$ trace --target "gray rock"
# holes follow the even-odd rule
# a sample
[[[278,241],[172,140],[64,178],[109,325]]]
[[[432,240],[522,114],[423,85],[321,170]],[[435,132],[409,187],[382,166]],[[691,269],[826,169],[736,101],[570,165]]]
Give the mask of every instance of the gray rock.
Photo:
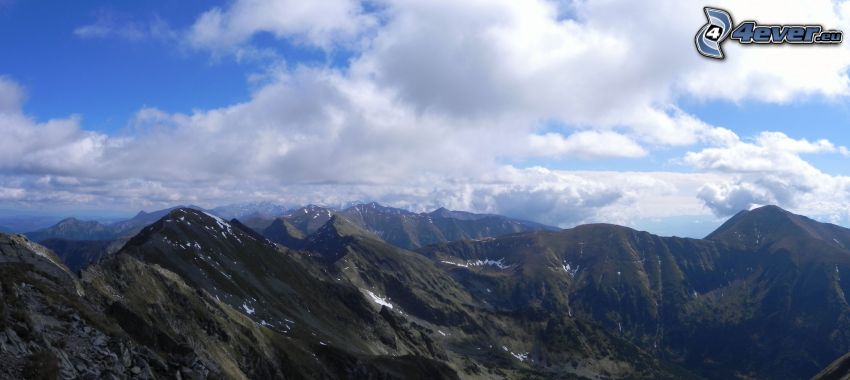
[[[122,354],[121,361],[124,367],[130,367],[132,364],[132,357],[129,351],[125,348],[122,350]]]
[[[93,341],[93,344],[96,346],[101,347],[105,346],[107,342],[107,340],[106,336],[102,335],[98,335]]]

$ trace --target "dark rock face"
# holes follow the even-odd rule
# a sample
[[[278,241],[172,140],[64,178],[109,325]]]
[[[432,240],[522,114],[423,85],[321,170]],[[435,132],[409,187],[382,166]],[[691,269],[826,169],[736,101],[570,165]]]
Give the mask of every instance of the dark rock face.
[[[126,240],[78,240],[56,239],[48,239],[38,243],[54,252],[71,271],[76,272],[80,271],[89,265],[96,262],[107,255],[117,252],[123,245]]]
[[[545,377],[607,372],[641,378],[673,378],[686,373],[669,367],[624,341],[616,339],[591,324],[580,324],[583,337],[584,346],[564,344],[543,350],[534,343],[542,327],[493,312],[490,307],[475,300],[461,285],[423,256],[388,245],[342,217],[332,217],[316,234],[304,239],[304,252],[281,249],[236,221],[226,221],[198,211],[178,208],[144,229],[117,252],[84,269],[80,280],[47,250],[20,237],[10,238],[0,269],[11,273],[3,276],[4,326],[15,326],[2,335],[0,349],[10,365],[4,368],[6,377],[37,376],[72,378],[84,377],[187,378],[395,378],[451,379],[473,375],[481,377]],[[564,357],[573,358],[574,364],[567,368],[560,363]],[[547,368],[535,364],[546,358]]]
[[[421,249],[421,253],[451,268],[454,277],[477,296],[503,310],[531,316],[543,312],[563,312],[595,321],[622,337],[669,360],[711,378],[750,376],[757,378],[809,378],[835,358],[850,350],[850,310],[843,294],[850,290],[850,282],[841,280],[841,274],[850,270],[849,231],[840,227],[816,222],[772,206],[739,214],[704,240],[660,237],[622,227],[610,225],[588,225],[558,232],[541,232],[474,241],[455,242]]]
[[[160,370],[157,355],[115,332],[113,325],[99,314],[96,307],[84,298],[83,287],[52,253],[20,236],[0,235],[0,296],[2,300],[0,312],[0,362],[4,363],[0,371],[0,377],[7,378],[123,378],[133,376],[132,365],[138,366],[141,371],[136,376],[152,378],[155,373],[166,374]]]
[[[34,241],[40,241],[53,238],[67,238],[79,240],[103,240],[115,238],[115,233],[108,225],[95,221],[85,221],[72,218],[67,218],[50,227],[36,231],[27,233],[27,236]]]
[[[169,211],[126,242],[118,252],[104,256],[75,274],[53,252],[17,234],[0,236],[0,378],[374,378],[378,379],[531,378],[807,378],[840,378],[847,375],[847,356],[828,364],[850,350],[850,308],[844,297],[850,286],[841,276],[850,270],[850,232],[772,207],[740,213],[705,239],[665,238],[615,225],[593,224],[560,231],[541,230],[441,243],[412,252],[388,243],[369,218],[390,218],[384,223],[405,225],[406,211],[363,205],[360,221],[318,207],[302,212],[307,218],[274,221],[297,250],[281,247],[236,220],[227,221],[197,210],[180,208]],[[453,218],[457,223],[486,221],[491,217],[438,210],[433,217]]]
[[[72,218],[65,219],[52,226],[27,233],[25,234],[33,241],[40,242],[51,239],[93,241],[114,240],[131,237],[148,225],[155,222],[173,210],[181,207],[176,207],[147,213],[142,211],[132,218],[114,223],[103,223],[95,221],[85,221]],[[196,206],[189,206],[188,208],[202,210]]]
[[[811,379],[816,380],[843,380],[850,379],[850,353],[849,353],[837,359],[814,377]]]

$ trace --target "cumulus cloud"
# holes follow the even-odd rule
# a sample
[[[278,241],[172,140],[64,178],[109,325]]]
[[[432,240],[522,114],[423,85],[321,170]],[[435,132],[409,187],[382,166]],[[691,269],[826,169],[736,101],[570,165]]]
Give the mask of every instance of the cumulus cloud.
[[[187,114],[169,114],[152,108],[140,111],[126,135],[109,136],[81,130],[79,117],[37,123],[17,109],[0,114],[0,133],[14,138],[5,140],[0,157],[0,203],[94,204],[104,207],[152,208],[193,203],[209,206],[248,199],[267,200],[291,205],[311,203],[338,205],[354,200],[371,200],[419,211],[441,207],[502,214],[565,226],[587,221],[630,221],[653,199],[676,194],[681,179],[654,178],[651,174],[597,173],[571,173],[539,168],[519,169],[499,164],[495,157],[521,135],[486,137],[486,129],[472,124],[459,129],[439,117],[420,114],[400,106],[368,84],[343,81],[338,73],[303,69],[259,90],[250,101],[224,108]]]
[[[693,47],[693,34],[705,22],[701,6],[673,0],[633,3],[603,1],[563,3],[542,0],[396,1],[359,2],[354,0],[322,2],[238,0],[200,14],[188,29],[167,34],[194,48],[218,56],[256,50],[255,37],[261,35],[327,50],[350,49],[352,59],[341,67],[280,62],[247,100],[229,106],[172,114],[153,107],[141,109],[124,132],[107,135],[84,130],[78,117],[39,122],[21,112],[22,91],[12,80],[0,79],[0,132],[12,138],[0,141],[0,196],[13,199],[145,204],[226,202],[258,199],[332,203],[364,198],[416,209],[437,206],[501,213],[564,225],[605,217],[617,222],[641,215],[664,215],[671,203],[681,212],[704,213],[703,204],[722,215],[760,203],[806,206],[825,194],[847,194],[846,179],[823,173],[800,156],[806,154],[847,154],[847,149],[825,140],[792,139],[780,133],[764,133],[744,142],[733,130],[709,124],[679,107],[682,99],[743,102],[786,102],[797,96],[839,97],[848,94],[846,70],[850,63],[847,46],[744,48],[727,44],[727,59],[723,64],[698,57]],[[568,173],[539,168],[520,169],[503,164],[524,158],[642,158],[674,146],[694,150],[681,160],[699,173]],[[850,21],[847,4],[819,0],[806,4],[721,2],[715,5],[730,9],[737,20],[748,18],[777,22],[807,20],[838,26]],[[74,32],[79,36],[139,39],[159,33],[146,24],[124,26],[108,14]],[[548,121],[564,126],[558,133],[545,129]]]
[[[4,173],[20,173],[24,174],[47,173],[68,173],[85,176],[96,170],[102,149],[107,140],[107,136],[82,130],[77,117],[50,120],[40,123],[23,114],[20,107],[23,99],[23,92],[19,85],[9,79],[0,77],[0,133],[3,137],[0,141],[0,170]]]
[[[576,128],[603,130],[623,128],[645,143],[665,145],[684,145],[696,142],[699,135],[713,128],[682,113],[671,102],[670,87],[677,73],[700,61],[669,51],[677,47],[645,42],[670,33],[653,22],[640,23],[651,16],[649,10],[636,9],[629,17],[633,22],[600,22],[598,15],[609,11],[588,3],[576,4],[577,19],[563,19],[555,3],[546,1],[516,2],[506,0],[457,2],[427,1],[394,2],[389,5],[391,17],[378,32],[371,45],[352,65],[352,76],[373,78],[380,86],[395,90],[400,98],[422,112],[440,112],[459,118],[490,117],[494,116],[524,118],[527,124],[539,119],[554,119]],[[662,2],[665,6],[682,11],[686,8],[678,2]],[[665,56],[678,58],[661,66],[656,63]],[[633,40],[635,35],[641,35],[641,44]],[[636,52],[638,45],[647,51]]]
[[[307,2],[295,0],[239,0],[224,8],[216,7],[200,15],[190,29],[187,38],[192,46],[217,52],[225,52],[230,51],[247,42],[257,33],[268,33],[280,39],[292,38],[301,43],[330,50],[336,44],[350,42],[362,33],[377,24],[377,20],[364,9],[365,5],[358,1],[350,0],[335,0],[316,2]]]
[[[850,63],[850,49],[846,44],[816,47],[787,45],[753,49],[749,47],[727,42],[724,46],[727,57],[722,64],[706,65],[690,74],[683,84],[689,93],[704,99],[719,99],[736,101],[753,100],[780,103],[786,103],[806,97],[817,96],[831,98],[848,95],[850,88],[846,69]],[[728,1],[715,4],[731,11],[735,22],[754,20],[767,24],[780,24],[792,22],[805,22],[822,25],[828,29],[840,29],[850,22],[850,2],[844,1],[818,0],[802,2],[788,0],[776,2],[738,2]]]
[[[580,131],[572,134],[565,138],[560,134],[554,133],[548,133],[540,135],[531,135],[529,145],[534,154],[542,156],[559,156],[569,155],[584,158],[613,157],[622,157],[633,158],[646,156],[647,152],[644,148],[628,137],[612,131]]]
[[[727,215],[759,205],[776,204],[791,208],[800,208],[824,214],[850,215],[847,203],[850,198],[850,177],[826,174],[804,159],[803,154],[846,154],[847,147],[837,146],[826,140],[811,141],[804,139],[793,139],[780,132],[763,132],[751,141],[740,141],[721,147],[707,148],[697,152],[688,152],[684,158],[684,162],[698,169],[727,174],[731,179],[718,183],[706,184],[697,195],[718,215]]]

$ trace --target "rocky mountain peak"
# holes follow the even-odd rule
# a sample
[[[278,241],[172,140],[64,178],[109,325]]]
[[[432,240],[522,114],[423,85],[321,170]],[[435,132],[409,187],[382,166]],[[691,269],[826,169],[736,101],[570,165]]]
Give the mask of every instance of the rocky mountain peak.
[[[777,206],[769,205],[746,211],[741,211],[705,238],[709,240],[721,241],[734,246],[753,248],[761,246],[770,245],[783,241],[816,240],[836,247],[843,248],[850,246],[850,236],[848,236],[847,230],[831,224],[819,222],[804,216],[792,213]]]
[[[345,237],[374,237],[374,235],[360,227],[349,219],[337,214],[335,214],[320,228],[309,238],[314,241],[326,239],[335,239]]]
[[[83,290],[72,273],[52,251],[36,243],[31,241],[23,235],[9,235],[0,233],[0,263],[7,264],[7,263],[32,265],[35,270],[58,280],[71,288],[76,290],[79,295]]]

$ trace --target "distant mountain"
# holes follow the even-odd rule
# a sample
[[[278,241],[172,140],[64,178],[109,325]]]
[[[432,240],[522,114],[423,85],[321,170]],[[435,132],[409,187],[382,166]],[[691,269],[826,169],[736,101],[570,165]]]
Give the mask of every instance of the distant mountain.
[[[13,233],[22,233],[48,227],[58,222],[61,218],[49,216],[25,216],[10,216],[0,217],[0,232]]]
[[[84,221],[73,218],[67,218],[50,227],[27,233],[28,238],[38,242],[46,246],[57,254],[71,270],[78,271],[95,262],[105,255],[113,253],[120,249],[127,240],[148,225],[153,223],[160,219],[176,208],[169,208],[148,213],[143,210],[132,218],[111,223],[103,223],[96,221]],[[202,208],[195,206],[188,207],[199,210]]]
[[[211,213],[225,219],[235,219],[261,218],[272,219],[286,214],[290,209],[284,206],[268,202],[250,202],[248,203],[240,203],[222,206],[210,210]]]
[[[279,235],[264,237],[243,223],[189,208],[170,209],[123,244],[92,241],[49,240],[44,243],[81,260],[79,277],[46,248],[19,235],[0,235],[0,378],[98,378],[109,377],[254,378],[342,378],[667,379],[725,379],[844,378],[850,367],[850,307],[845,296],[850,284],[841,277],[850,270],[850,231],[769,206],[740,213],[702,240],[665,237],[610,224],[591,224],[565,230],[535,229],[491,236],[482,235],[512,229],[520,222],[501,217],[438,210],[424,215],[368,203],[339,211],[312,205],[271,221]],[[421,219],[444,237],[467,236],[451,242],[439,242],[411,251],[395,245],[405,241],[423,243],[427,230]],[[93,254],[118,248],[112,255]]]
[[[281,244],[297,247],[298,241],[296,235],[305,236],[313,233],[334,215],[341,215],[363,229],[369,231],[388,243],[407,249],[413,249],[435,243],[466,239],[472,239],[497,236],[512,233],[541,230],[557,230],[557,228],[531,222],[516,220],[497,215],[477,214],[439,209],[430,213],[414,213],[406,210],[382,206],[374,202],[353,206],[341,211],[312,205],[292,211],[267,227],[261,230],[264,235]]]
[[[307,238],[303,250],[324,265],[322,270],[338,280],[350,283],[366,291],[377,303],[386,304],[399,310],[405,319],[426,322],[437,331],[436,337],[446,342],[446,357],[457,366],[464,362],[477,363],[470,369],[468,365],[462,376],[481,376],[474,368],[498,368],[519,378],[525,376],[544,378],[570,377],[582,372],[603,373],[609,371],[612,376],[622,376],[626,373],[635,378],[690,378],[690,373],[656,360],[628,343],[606,333],[587,320],[575,319],[559,313],[542,313],[525,315],[500,312],[478,298],[437,264],[421,256],[389,244],[345,217],[338,214],[331,217],[328,222]],[[451,361],[455,354],[464,359],[460,363]],[[609,358],[618,365],[605,364],[604,358]],[[625,363],[642,363],[640,368]],[[488,374],[492,378],[499,371]],[[517,372],[520,367],[527,370]]]
[[[29,238],[38,241],[54,238],[62,238],[78,240],[103,240],[117,237],[115,232],[109,225],[96,221],[85,221],[74,218],[67,218],[50,227],[38,231],[32,232],[26,234]]]
[[[833,224],[821,223],[804,216],[794,214],[775,206],[767,206],[754,210],[740,212],[722,225],[715,231],[706,237],[707,240],[720,241],[740,249],[757,250],[775,250],[786,248],[791,245],[807,242],[811,243],[818,242],[833,248],[845,250],[850,246],[850,230]]]
[[[299,231],[305,236],[313,233],[326,224],[338,211],[333,209],[315,205],[309,205],[307,206],[292,210],[284,216],[280,218]]]
[[[850,350],[850,309],[844,295],[850,288],[850,282],[841,280],[841,274],[850,271],[849,230],[795,215],[773,206],[740,213],[704,240],[661,237],[623,227],[603,224],[581,226],[558,232],[536,232],[472,241],[461,241],[424,248],[421,252],[452,271],[453,276],[477,297],[508,313],[561,312],[593,320],[643,348],[710,378],[803,378],[811,376],[838,356]]]
[[[261,238],[241,230],[240,226],[184,209],[150,227],[133,239],[131,247],[85,270],[81,282],[46,249],[21,237],[0,235],[0,277],[3,311],[0,315],[1,363],[0,378],[169,378],[269,378],[337,378],[360,377],[390,379],[457,379],[454,370],[442,363],[420,355],[392,355],[369,351],[362,333],[382,330],[381,337],[393,336],[386,321],[356,289],[313,278]],[[178,257],[197,262],[201,271],[182,266]],[[281,305],[291,305],[284,319],[273,319]],[[192,238],[192,247],[178,249],[180,238]],[[357,320],[364,329],[348,330],[336,326],[355,326]],[[265,276],[275,271],[283,271],[292,276]],[[181,275],[146,259],[180,270]],[[355,354],[339,347],[360,348]],[[221,289],[203,286],[212,284],[221,285]],[[275,269],[272,264],[291,264]],[[217,279],[203,279],[217,273]],[[407,344],[398,341],[399,350]],[[245,273],[250,268],[261,271]]]
[[[26,233],[29,238],[35,241],[43,241],[49,239],[82,240],[111,240],[133,236],[146,226],[156,221],[177,207],[147,213],[142,211],[131,219],[110,223],[103,223],[95,221],[84,221],[73,218],[67,218],[50,227]],[[195,206],[188,206],[194,209],[202,210],[202,208]]]
[[[291,248],[300,248],[304,245],[306,237],[305,233],[300,229],[296,227],[288,220],[284,218],[279,218],[274,220],[273,220],[271,224],[263,230],[263,235],[272,241]]]
[[[0,348],[6,377],[167,377],[179,372],[183,378],[365,378],[395,379],[516,378],[579,378],[594,374],[616,377],[676,379],[692,375],[607,332],[589,321],[560,315],[518,315],[500,312],[475,297],[445,270],[422,255],[389,245],[341,215],[335,215],[305,239],[303,250],[292,251],[278,247],[235,220],[228,221],[193,209],[182,208],[173,210],[132,237],[121,250],[83,269],[81,282],[46,249],[22,239],[9,254],[0,241],[0,281],[24,283],[28,294],[15,293],[18,301],[6,300],[12,285],[3,284],[4,306],[11,313],[0,313],[3,325],[24,326],[19,336],[0,329],[5,346],[29,350],[20,355]],[[19,265],[21,256],[42,263],[36,266]],[[47,324],[30,321],[58,321]]]
[[[375,338],[375,342],[362,338],[363,334],[376,337],[383,333],[374,329],[387,325],[376,324],[369,303],[356,288],[315,278],[288,252],[281,252],[270,242],[240,224],[189,209],[176,209],[159,221],[146,228],[127,243],[118,256],[128,255],[147,263],[151,263],[174,272],[195,288],[202,289],[260,324],[280,333],[304,341],[305,348],[322,343],[354,353],[365,354],[377,349],[372,345],[384,346]]]
[[[39,243],[54,252],[70,270],[77,272],[83,269],[89,265],[96,262],[102,257],[116,252],[125,244],[126,239],[110,240],[76,240],[58,239],[54,238],[42,241]]]

